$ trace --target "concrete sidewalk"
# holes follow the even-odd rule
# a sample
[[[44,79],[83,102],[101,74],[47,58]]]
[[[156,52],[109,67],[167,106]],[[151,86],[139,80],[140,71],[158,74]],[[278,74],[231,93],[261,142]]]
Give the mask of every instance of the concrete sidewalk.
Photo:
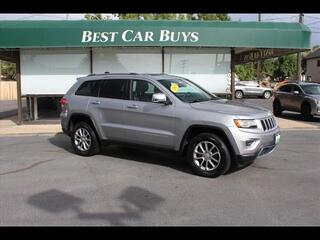
[[[60,124],[54,123],[46,123],[36,124],[38,123],[29,124],[17,125],[16,122],[16,117],[11,117],[13,118],[9,118],[1,120],[0,121],[0,136],[4,136],[25,135],[48,135],[46,134],[54,135],[58,133],[62,133],[62,130]]]
[[[0,136],[28,135],[32,136],[33,135],[54,135],[58,133],[63,133],[60,125],[57,120],[53,123],[49,121],[37,123],[37,122],[28,123],[28,122],[22,125],[16,125],[16,117],[12,117],[6,119],[0,120]],[[281,118],[276,118],[281,130],[296,130],[300,129],[309,130],[320,130],[320,125],[316,125],[305,122],[292,120]]]

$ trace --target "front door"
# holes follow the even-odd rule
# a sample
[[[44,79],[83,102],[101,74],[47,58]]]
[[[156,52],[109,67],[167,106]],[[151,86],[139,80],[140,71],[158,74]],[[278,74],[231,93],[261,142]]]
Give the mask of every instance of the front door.
[[[166,148],[173,148],[175,136],[175,117],[173,104],[168,105],[152,102],[152,94],[161,92],[155,85],[148,81],[144,80],[131,80],[130,85],[130,100],[125,106],[127,128],[129,140],[132,142]]]
[[[301,110],[301,106],[304,99],[303,94],[302,96],[302,91],[300,87],[296,85],[293,85],[291,89],[291,94],[292,92],[291,99],[290,108],[294,111],[300,112]],[[293,93],[295,91],[299,92],[299,94]]]

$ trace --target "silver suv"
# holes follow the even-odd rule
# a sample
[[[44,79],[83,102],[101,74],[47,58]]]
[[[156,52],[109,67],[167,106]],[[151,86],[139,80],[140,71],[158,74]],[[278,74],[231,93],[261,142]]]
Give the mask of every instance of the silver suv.
[[[262,97],[266,99],[269,99],[272,95],[272,89],[267,87],[260,86],[259,84],[250,84],[241,82],[237,82],[235,85],[235,96],[237,99],[241,99],[245,96],[249,96]]]
[[[272,151],[280,140],[279,128],[271,112],[265,109],[219,98],[203,89],[189,80],[175,76],[163,74],[93,74],[79,79],[60,101],[62,106],[61,123],[63,131],[71,137],[71,142],[75,152],[82,156],[90,156],[96,154],[100,151],[101,145],[110,142],[127,143],[178,151],[184,156],[196,174],[207,177],[217,177],[227,172],[232,164],[241,165],[245,162],[249,162]]]

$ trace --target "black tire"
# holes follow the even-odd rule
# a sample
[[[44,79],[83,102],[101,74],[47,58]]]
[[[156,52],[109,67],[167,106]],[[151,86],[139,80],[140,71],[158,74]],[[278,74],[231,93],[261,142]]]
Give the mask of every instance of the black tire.
[[[191,140],[189,145],[188,146],[187,159],[188,163],[190,166],[192,171],[196,174],[200,176],[214,178],[218,177],[223,174],[224,174],[230,169],[231,163],[231,158],[230,153],[225,143],[216,135],[212,133],[201,133],[195,137]],[[194,151],[198,144],[202,142],[206,141],[211,143],[215,145],[219,151],[220,153],[220,160],[217,164],[216,168],[212,170],[207,171],[202,169],[195,163],[193,155],[194,155]]]
[[[302,103],[301,109],[301,113],[304,119],[304,120],[309,121],[313,119],[313,116],[311,114],[311,108],[310,104],[306,103],[304,103],[303,105]]]
[[[283,110],[282,109],[280,102],[277,98],[275,101],[274,99],[273,106],[273,113],[275,116],[279,116],[281,115]]]
[[[95,132],[89,124],[85,122],[78,122],[73,129],[71,136],[71,143],[75,152],[79,155],[84,156],[91,156],[96,154],[100,152],[100,144],[98,140],[97,136]],[[89,135],[91,139],[91,143],[88,148],[87,150],[82,150],[77,146],[75,142],[76,134],[77,130],[79,130],[80,129],[85,129]]]
[[[242,99],[244,95],[242,91],[241,90],[237,90],[236,92],[235,90],[235,98],[240,99]]]
[[[265,91],[263,94],[263,98],[265,99],[269,99],[272,95],[273,94],[269,91]]]

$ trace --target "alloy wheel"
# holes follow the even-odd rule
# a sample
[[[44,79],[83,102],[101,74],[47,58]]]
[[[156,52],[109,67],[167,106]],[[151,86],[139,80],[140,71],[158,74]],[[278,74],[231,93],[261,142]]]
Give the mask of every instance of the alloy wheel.
[[[91,141],[91,136],[87,129],[83,128],[79,128],[75,131],[74,138],[74,142],[77,148],[81,151],[87,151],[90,149],[92,140]]]
[[[202,170],[207,171],[211,171],[217,168],[220,163],[221,159],[221,154],[219,148],[213,143],[209,141],[201,141],[194,147],[193,154],[193,160],[196,166],[197,166]]]

